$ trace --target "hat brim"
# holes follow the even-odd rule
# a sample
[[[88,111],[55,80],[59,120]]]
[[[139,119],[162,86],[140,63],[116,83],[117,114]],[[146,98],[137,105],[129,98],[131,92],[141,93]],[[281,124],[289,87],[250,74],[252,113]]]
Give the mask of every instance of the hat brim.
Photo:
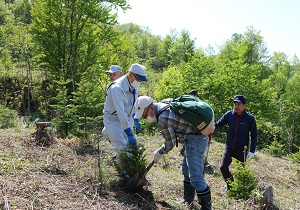
[[[143,109],[136,111],[136,112],[134,116],[134,119],[138,119],[141,118],[142,115],[144,111],[144,109]]]
[[[120,72],[122,71],[115,71],[109,70],[105,72],[109,73],[113,73]]]
[[[140,75],[135,73],[135,74],[138,78],[140,81],[148,81],[147,77],[145,76]]]
[[[234,102],[242,103],[240,100],[236,99],[235,98]]]

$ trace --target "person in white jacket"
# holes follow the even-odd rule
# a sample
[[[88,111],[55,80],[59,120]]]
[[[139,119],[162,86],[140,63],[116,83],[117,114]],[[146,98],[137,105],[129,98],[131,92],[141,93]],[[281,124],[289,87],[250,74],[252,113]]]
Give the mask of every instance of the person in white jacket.
[[[107,72],[109,77],[111,81],[112,82],[113,82],[119,78],[123,76],[122,69],[120,66],[116,65],[112,65],[111,67],[110,65],[110,69]]]
[[[148,81],[145,73],[146,69],[143,65],[137,64],[132,64],[127,74],[114,81],[108,88],[103,112],[104,116],[103,122],[104,126],[102,133],[110,142],[117,154],[117,163],[122,169],[120,158],[120,154],[126,147],[128,143],[136,147],[136,141],[133,130],[134,120],[132,116],[135,114],[134,104],[138,96],[137,90],[141,83]]]
[[[113,82],[123,76],[122,68],[118,65],[111,65],[108,71],[105,72],[107,72],[111,82]],[[135,132],[138,133],[141,131],[142,127],[141,122],[140,124],[140,120],[136,119],[134,119],[134,124]],[[138,92],[138,89],[135,91]],[[105,131],[104,132],[105,134]]]

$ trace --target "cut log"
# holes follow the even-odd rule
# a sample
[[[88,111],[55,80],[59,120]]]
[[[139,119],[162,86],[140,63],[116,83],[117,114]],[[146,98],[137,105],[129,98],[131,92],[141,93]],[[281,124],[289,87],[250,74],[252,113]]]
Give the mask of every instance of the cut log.
[[[38,122],[36,123],[36,127],[37,133],[35,134],[40,135],[45,132],[46,128],[51,126],[51,122]]]
[[[269,205],[267,204],[272,204],[272,205],[274,204],[273,195],[273,188],[272,186],[268,186],[263,193],[263,198],[264,204]]]
[[[54,140],[54,134],[52,130],[52,123],[50,122],[37,122],[36,125],[36,129],[35,138],[38,143],[44,145],[46,144],[47,145],[51,144]]]

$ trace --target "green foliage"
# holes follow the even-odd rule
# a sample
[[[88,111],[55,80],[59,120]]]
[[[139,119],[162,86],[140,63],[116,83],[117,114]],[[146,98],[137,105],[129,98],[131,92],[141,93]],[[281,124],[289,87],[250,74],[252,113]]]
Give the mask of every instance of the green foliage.
[[[142,128],[141,132],[137,135],[141,136],[145,135],[149,136],[153,136],[159,133],[159,129],[156,121],[151,123],[146,122],[146,120],[142,118],[140,118],[140,122],[142,126]]]
[[[205,54],[202,49],[195,47],[195,40],[187,30],[178,32],[174,29],[165,37],[153,35],[149,28],[131,23],[118,26],[116,10],[129,8],[126,0],[115,0],[107,2],[88,0],[71,1],[61,0],[37,0],[33,1],[19,0],[6,4],[2,1],[0,5],[0,67],[1,89],[0,96],[2,103],[16,110],[21,114],[41,113],[44,119],[50,120],[50,109],[62,110],[62,117],[53,121],[57,128],[57,134],[62,137],[73,135],[87,141],[95,126],[101,127],[103,105],[105,98],[105,90],[109,83],[106,71],[110,65],[115,64],[122,66],[125,75],[131,64],[137,62],[146,66],[149,81],[141,85],[140,94],[153,97],[155,101],[170,97],[174,98],[187,93],[192,89],[197,89],[201,99],[209,103],[214,110],[216,120],[232,107],[232,97],[238,93],[247,96],[247,110],[256,117],[259,135],[258,149],[267,148],[276,137],[279,144],[286,144],[284,148],[288,153],[297,152],[296,146],[300,146],[300,130],[299,119],[300,98],[296,91],[300,88],[300,61],[295,55],[290,62],[284,53],[274,53],[272,57],[269,56],[263,38],[259,32],[248,26],[244,34],[235,33],[220,48],[220,52],[216,55],[212,52]],[[142,134],[152,135],[157,131],[146,122]]]
[[[233,165],[235,166],[234,173],[234,182],[230,182],[230,190],[227,191],[227,196],[231,198],[238,199],[247,200],[254,191],[259,181],[256,177],[254,173],[249,170],[248,165],[251,159],[249,159],[244,163],[241,162],[235,159],[233,159]]]
[[[16,126],[16,120],[17,115],[16,111],[12,110],[11,110],[0,104],[0,129],[11,128]]]
[[[182,76],[184,75],[180,74],[180,69],[177,67],[171,67],[164,71],[164,72],[161,78],[161,79],[160,83],[156,85],[154,89],[155,99],[157,99],[157,101],[159,101],[165,98],[174,98],[184,93],[184,90],[182,89],[182,85],[184,81]]]
[[[99,77],[96,71],[89,71],[85,74],[83,74],[83,78],[81,81],[77,91],[73,93],[73,97],[72,101],[73,103],[69,106],[74,114],[73,120],[76,124],[78,128],[77,127],[76,133],[73,133],[75,136],[84,138],[86,141],[93,132],[95,127],[98,127],[100,121],[96,122],[97,117],[101,115],[101,111],[103,110],[103,105],[105,96],[105,92],[101,90],[101,85]]]
[[[121,177],[123,182],[125,183],[136,174],[139,173],[144,173],[146,168],[147,161],[144,153],[146,149],[141,145],[139,144],[138,143],[137,147],[131,146],[133,145],[128,145],[126,149],[123,150],[120,156],[122,167],[124,169],[118,168],[118,171]]]
[[[16,8],[15,9],[15,13],[14,15],[16,19],[21,21],[22,23],[26,24],[30,24],[32,20],[31,13],[30,15],[31,7],[31,1],[25,0],[20,0],[15,3]]]
[[[234,34],[231,40],[227,41],[221,50],[219,55],[216,56],[216,67],[215,71],[211,73],[207,80],[210,85],[207,89],[210,89],[210,93],[211,99],[216,106],[214,107],[221,113],[216,113],[216,118],[220,117],[223,113],[232,108],[232,98],[237,94],[242,94],[246,96],[247,100],[247,108],[256,118],[273,119],[275,110],[271,103],[268,102],[271,100],[267,87],[260,85],[263,73],[266,69],[265,65],[265,49],[263,46],[262,38],[259,33],[250,28],[244,35],[240,34]]]
[[[279,157],[283,156],[285,152],[284,150],[284,146],[286,145],[280,143],[275,139],[268,148],[269,148],[270,154],[274,156]]]
[[[183,30],[179,33],[181,34],[178,36],[176,31],[173,31],[173,33],[176,33],[174,37],[175,38],[172,46],[170,49],[171,63],[174,65],[178,65],[182,63],[188,62],[193,56],[195,52],[195,40],[191,39],[191,36],[189,32],[185,30]]]
[[[33,40],[37,46],[35,54],[39,63],[43,63],[46,68],[48,77],[53,80],[58,80],[62,77],[66,79],[70,79],[72,82],[67,84],[67,96],[76,90],[82,78],[82,73],[93,67],[97,66],[98,60],[100,56],[101,50],[103,44],[111,41],[114,36],[112,25],[116,23],[116,16],[111,12],[112,8],[117,6],[126,7],[126,1],[122,0],[116,0],[104,5],[100,2],[91,0],[69,1],[64,0],[52,1],[37,0],[32,3],[32,14],[33,20],[31,25],[31,29],[33,33]]]
[[[204,89],[210,86],[211,81],[205,79],[211,72],[214,67],[211,57],[206,57],[201,50],[194,55],[189,58],[189,62],[183,63],[173,67],[169,67],[168,69],[164,71],[161,78],[160,83],[156,84],[154,93],[157,100],[161,100],[165,98],[175,98],[183,94],[187,94],[193,89],[197,89],[201,99],[206,101],[211,97]]]
[[[98,168],[97,174],[99,185],[100,183],[101,189],[102,189],[106,187],[109,180],[108,173],[105,168],[106,167],[100,167],[102,168]]]
[[[293,161],[291,162],[296,163],[300,164],[300,150],[297,152],[289,155],[289,158]]]

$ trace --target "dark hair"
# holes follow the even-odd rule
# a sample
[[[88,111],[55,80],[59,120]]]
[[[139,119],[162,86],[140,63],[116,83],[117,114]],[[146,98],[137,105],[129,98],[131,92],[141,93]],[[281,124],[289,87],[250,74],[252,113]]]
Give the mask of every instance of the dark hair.
[[[198,91],[196,90],[191,90],[189,93],[189,95],[196,96],[198,96]]]

